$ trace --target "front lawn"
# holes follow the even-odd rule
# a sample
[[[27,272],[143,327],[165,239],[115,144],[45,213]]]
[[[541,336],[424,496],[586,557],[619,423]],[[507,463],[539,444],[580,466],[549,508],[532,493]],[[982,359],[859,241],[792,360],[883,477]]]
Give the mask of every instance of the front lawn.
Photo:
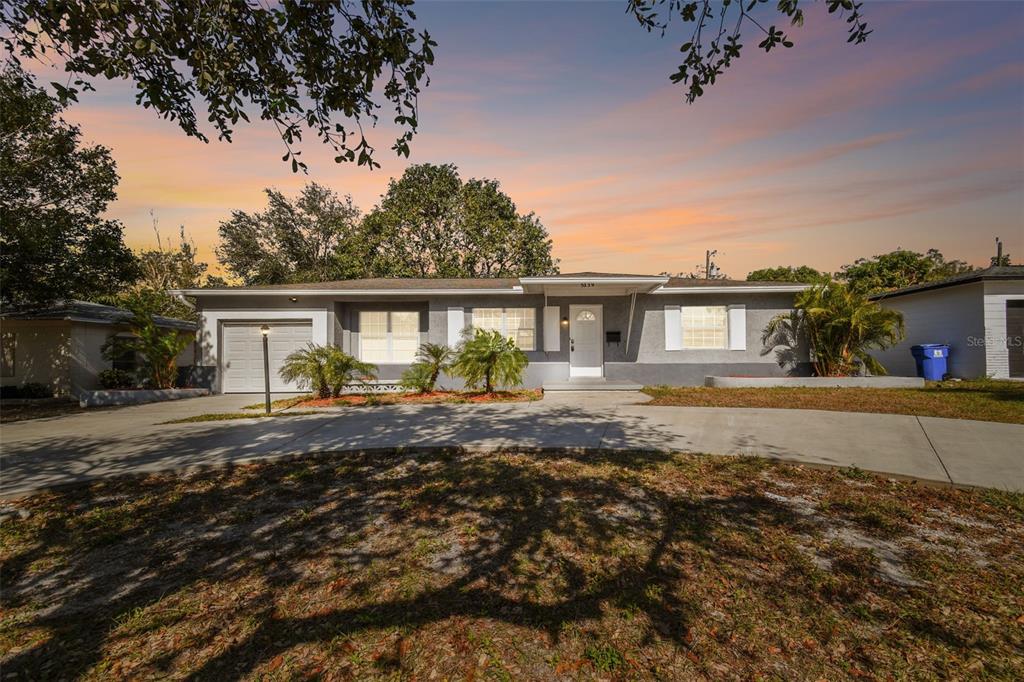
[[[971,381],[930,382],[922,389],[836,388],[731,388],[654,386],[643,390],[655,398],[647,405],[807,409],[854,412],[888,413],[989,421],[1024,424],[1024,381],[975,380]]]
[[[23,500],[28,518],[9,517],[0,526],[4,584],[0,617],[0,662],[6,678],[386,679],[788,679],[899,678],[1022,679],[1024,669],[1024,496],[926,487],[852,471],[820,471],[756,459],[654,455],[405,454],[340,456],[103,482]]]
[[[6,404],[0,405],[0,423],[10,423],[29,420],[64,416],[84,412],[86,408],[80,408],[78,401],[51,401],[18,405]]]

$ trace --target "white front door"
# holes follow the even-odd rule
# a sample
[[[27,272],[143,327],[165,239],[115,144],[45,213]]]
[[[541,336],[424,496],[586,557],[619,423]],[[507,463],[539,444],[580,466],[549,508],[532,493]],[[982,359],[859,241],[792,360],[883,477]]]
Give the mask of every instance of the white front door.
[[[222,392],[229,393],[264,392],[263,338],[260,332],[261,322],[245,323],[225,323],[222,328]],[[278,373],[284,360],[291,352],[305,347],[312,340],[312,327],[310,322],[289,322],[285,323],[270,323],[270,333],[268,337],[268,355],[270,367],[271,390],[275,392],[296,392],[302,389],[293,383],[285,382]]]
[[[602,342],[603,326],[603,310],[601,305],[569,305],[570,319],[569,329],[570,341],[570,377],[603,377],[603,346]]]

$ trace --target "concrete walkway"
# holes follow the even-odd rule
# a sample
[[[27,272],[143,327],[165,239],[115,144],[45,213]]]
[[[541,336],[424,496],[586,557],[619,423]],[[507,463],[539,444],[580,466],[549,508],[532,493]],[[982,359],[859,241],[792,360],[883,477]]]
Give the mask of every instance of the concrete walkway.
[[[540,402],[479,405],[418,405],[339,408],[332,412],[308,416],[167,425],[159,422],[205,413],[238,411],[243,405],[257,402],[258,396],[215,396],[7,424],[0,427],[0,496],[12,497],[38,489],[101,477],[322,452],[372,448],[454,446],[481,450],[503,448],[619,448],[755,455],[813,464],[845,466],[936,482],[1024,490],[1024,426],[972,421],[891,415],[799,410],[663,407],[646,406],[647,395],[629,392],[591,393],[550,393]]]

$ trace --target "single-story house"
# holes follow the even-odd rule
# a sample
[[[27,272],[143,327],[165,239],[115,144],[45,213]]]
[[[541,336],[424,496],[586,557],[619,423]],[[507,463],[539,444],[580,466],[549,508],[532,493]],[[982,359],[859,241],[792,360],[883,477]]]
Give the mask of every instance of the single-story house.
[[[130,335],[129,323],[133,314],[125,309],[83,301],[73,300],[45,308],[11,311],[3,311],[0,318],[0,386],[19,386],[26,383],[40,383],[51,387],[55,397],[77,398],[81,392],[99,389],[98,376],[101,371],[114,368],[132,371],[136,370],[136,357],[131,353],[115,360],[104,359],[101,349],[111,336]],[[155,317],[158,326],[183,332],[195,332],[196,324],[175,318]],[[187,367],[194,363],[194,349],[190,346],[178,357],[178,366]]]
[[[972,378],[989,376],[996,378],[1024,378],[1024,266],[1000,266],[975,271],[941,281],[931,282],[873,296],[882,306],[902,312],[906,328],[906,339],[891,349],[873,354],[893,375],[914,375],[915,365],[910,349],[914,345],[932,343],[949,345],[948,371],[953,377]]]
[[[531,387],[578,380],[647,384],[700,385],[706,375],[778,376],[810,373],[805,350],[793,366],[779,367],[774,351],[763,351],[760,341],[763,328],[773,316],[790,311],[795,296],[806,284],[691,279],[674,277],[583,272],[548,276],[496,279],[359,279],[319,283],[176,290],[174,294],[193,297],[201,317],[199,335],[200,373],[210,375],[210,388],[217,392],[260,392],[264,389],[261,326],[267,324],[272,391],[295,391],[298,387],[283,380],[277,372],[287,354],[308,344],[339,346],[346,352],[379,366],[381,381],[394,381],[410,365],[421,342],[457,345],[468,327],[498,330],[514,340],[530,359],[524,382]],[[443,385],[458,386],[447,378]]]

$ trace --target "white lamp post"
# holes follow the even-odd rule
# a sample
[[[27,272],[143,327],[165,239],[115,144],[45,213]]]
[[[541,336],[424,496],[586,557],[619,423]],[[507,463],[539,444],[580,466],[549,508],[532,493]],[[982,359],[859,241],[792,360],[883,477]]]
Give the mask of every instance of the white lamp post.
[[[260,332],[262,336],[265,388],[265,413],[269,415],[271,411],[270,382],[269,365],[268,338],[270,331],[270,326],[264,323],[260,328]]]

